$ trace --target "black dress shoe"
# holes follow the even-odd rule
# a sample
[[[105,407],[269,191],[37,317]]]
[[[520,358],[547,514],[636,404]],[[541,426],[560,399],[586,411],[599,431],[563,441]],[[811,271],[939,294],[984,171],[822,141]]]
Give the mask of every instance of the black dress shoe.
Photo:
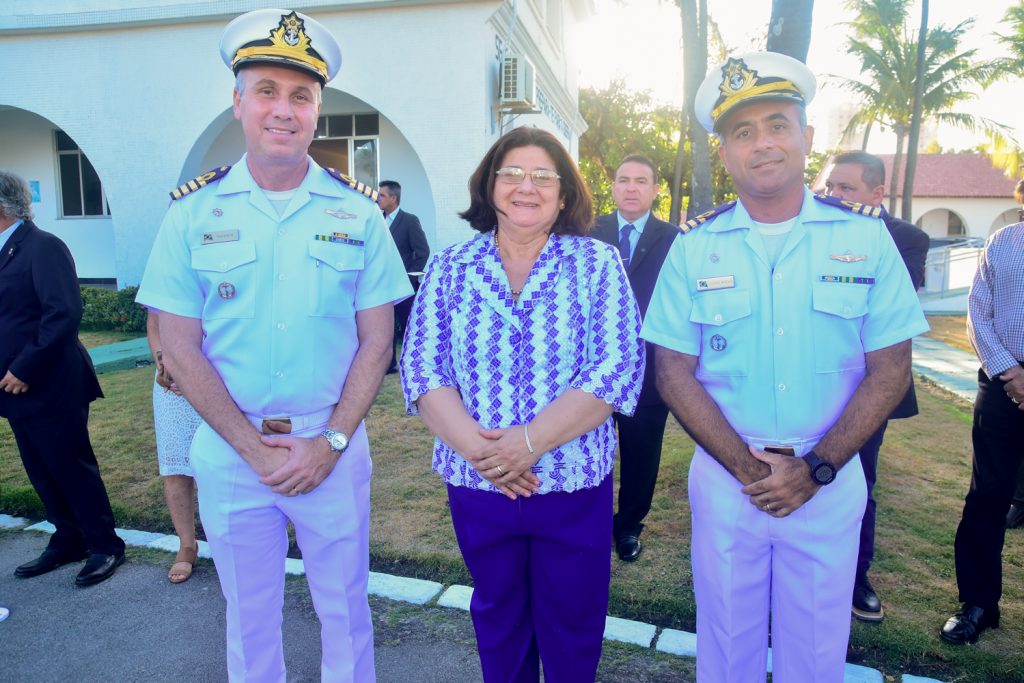
[[[124,553],[113,555],[95,553],[91,554],[83,568],[76,578],[75,583],[79,586],[88,586],[96,584],[105,580],[112,576],[118,566],[124,562],[125,558]]]
[[[947,642],[956,644],[975,643],[983,631],[988,628],[998,628],[999,622],[999,611],[998,607],[987,609],[968,603],[964,603],[959,611],[948,620],[943,627],[940,634],[941,638]]]
[[[866,574],[857,576],[853,592],[852,607],[853,616],[862,621],[871,622],[879,622],[883,620],[884,614],[880,600],[870,583]]]
[[[636,560],[642,552],[643,548],[638,535],[623,535],[618,538],[616,542],[616,551],[620,559],[627,562],[632,562]]]
[[[17,567],[14,572],[15,576],[23,578],[35,577],[52,571],[66,564],[79,561],[85,559],[89,554],[85,551],[74,553],[65,553],[47,547],[38,558]]]
[[[1006,529],[1012,529],[1024,526],[1024,503],[1013,503],[1008,512],[1006,519]]]

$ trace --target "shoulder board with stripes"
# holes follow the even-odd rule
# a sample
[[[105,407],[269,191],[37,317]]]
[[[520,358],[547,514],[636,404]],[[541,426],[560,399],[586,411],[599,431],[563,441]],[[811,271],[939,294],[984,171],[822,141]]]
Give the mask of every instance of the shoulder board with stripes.
[[[825,204],[846,210],[857,214],[880,219],[882,211],[881,205],[877,207],[819,194],[815,194],[815,199]]]
[[[730,201],[713,209],[695,217],[678,226],[679,230],[684,234],[698,227],[734,207],[736,203],[735,201]]]
[[[231,166],[221,166],[223,167],[206,172],[182,185],[170,192],[172,201],[180,199],[186,195],[196,191],[210,183],[221,178],[229,172]]]
[[[326,168],[325,170],[334,178],[351,189],[362,194],[376,202],[378,197],[378,192],[365,184],[347,176],[334,168]]]

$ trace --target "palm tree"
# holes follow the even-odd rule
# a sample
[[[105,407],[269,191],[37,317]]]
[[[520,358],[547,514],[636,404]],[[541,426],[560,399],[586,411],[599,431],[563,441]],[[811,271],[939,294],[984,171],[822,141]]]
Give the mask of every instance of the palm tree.
[[[690,179],[690,199],[686,219],[713,208],[713,190],[711,176],[711,161],[707,135],[696,119],[694,109],[695,95],[707,71],[708,51],[708,20],[707,0],[676,0],[682,23],[684,58],[684,100],[680,121],[680,133],[675,165],[674,188],[682,187],[684,163],[688,150],[692,159],[692,171]],[[673,196],[669,221],[677,225],[683,221],[681,214],[681,193]]]
[[[891,180],[889,211],[895,213],[896,193],[906,139],[910,126],[917,78],[918,36],[907,25],[909,0],[851,0],[846,5],[858,14],[851,24],[852,34],[847,43],[849,52],[860,58],[864,78],[846,80],[841,84],[861,100],[862,106],[844,131],[844,139],[860,127],[875,123],[891,127],[897,139]],[[990,120],[957,111],[958,105],[976,98],[973,88],[984,88],[999,76],[999,62],[976,60],[976,49],[960,50],[960,43],[973,20],[968,18],[951,28],[941,25],[928,29],[924,47],[923,82],[921,101],[922,119],[953,125],[973,131],[1005,132],[1006,128]]]
[[[1005,66],[1008,73],[1019,75],[1024,68],[1024,0],[1019,0],[1017,5],[1009,8],[1003,18],[1003,22],[1009,24],[1010,34],[1006,35],[998,35],[998,39],[1008,50],[1010,55]]]
[[[811,34],[812,16],[814,0],[772,0],[772,10],[768,30],[766,50],[788,55],[802,62],[806,62]]]

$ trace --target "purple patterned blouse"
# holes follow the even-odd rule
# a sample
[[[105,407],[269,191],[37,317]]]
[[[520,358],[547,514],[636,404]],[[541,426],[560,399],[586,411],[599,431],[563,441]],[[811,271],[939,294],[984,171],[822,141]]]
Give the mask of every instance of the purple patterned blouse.
[[[446,386],[458,388],[468,413],[485,428],[502,428],[527,423],[567,389],[576,388],[607,401],[618,413],[633,414],[643,377],[645,349],[639,337],[640,315],[616,248],[590,238],[552,234],[532,268],[518,301],[513,300],[491,232],[443,250],[431,259],[409,318],[401,364],[403,388],[409,414],[417,414],[416,399],[434,389]],[[611,416],[597,428],[544,454],[532,469],[540,481],[540,493],[577,490],[597,486],[612,470],[616,440]],[[435,438],[432,468],[453,485],[489,490],[497,490],[448,445]]]

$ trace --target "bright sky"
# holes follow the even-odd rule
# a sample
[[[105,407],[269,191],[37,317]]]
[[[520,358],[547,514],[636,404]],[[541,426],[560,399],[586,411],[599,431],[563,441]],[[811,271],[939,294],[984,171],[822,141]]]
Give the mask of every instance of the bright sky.
[[[597,15],[580,26],[573,37],[582,86],[604,86],[614,78],[623,78],[632,90],[650,89],[657,100],[677,104],[682,103],[682,67],[681,24],[677,7],[672,0],[595,0]],[[830,74],[850,78],[859,77],[858,62],[844,51],[847,29],[842,23],[853,19],[840,0],[816,0],[814,11],[811,42],[807,63],[819,78],[819,92],[808,111],[810,123],[815,124],[819,136],[814,147],[820,150],[833,141],[820,139],[832,129],[830,113],[855,100],[824,77]],[[735,51],[763,50],[772,1],[708,0],[709,14],[716,21],[728,46]],[[1015,129],[1015,136],[1024,145],[1024,107],[1019,104],[1024,75],[997,83],[963,108],[966,112],[991,119]],[[1009,32],[1000,21],[1012,0],[977,0],[969,4],[975,20],[961,48],[977,47],[981,58],[992,58],[1002,54],[992,34]],[[929,25],[953,26],[964,18],[965,0],[930,0]],[[983,141],[979,136],[954,129],[939,129],[937,142],[945,148],[965,149]],[[868,150],[879,153],[891,153],[895,137],[872,133]],[[911,15],[915,32],[920,22],[919,4],[915,3]]]

